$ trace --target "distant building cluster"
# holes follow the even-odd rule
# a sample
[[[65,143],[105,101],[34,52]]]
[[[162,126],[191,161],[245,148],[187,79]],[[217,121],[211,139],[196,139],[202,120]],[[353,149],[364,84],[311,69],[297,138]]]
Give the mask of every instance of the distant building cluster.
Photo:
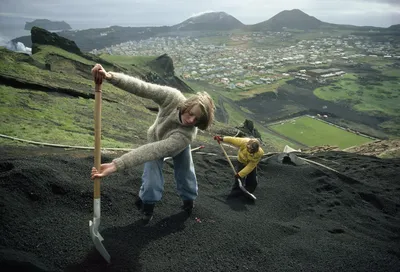
[[[327,79],[337,77],[345,74],[347,73],[342,70],[337,68],[330,68],[326,69],[319,69],[305,70],[301,70],[295,73],[294,72],[294,77],[297,78],[305,80],[318,81],[323,81]]]
[[[346,74],[344,70],[336,69],[344,64],[356,64],[361,58],[387,58],[399,59],[397,52],[398,45],[389,41],[374,41],[369,37],[352,35],[323,37],[307,40],[301,40],[293,45],[269,48],[262,45],[267,41],[272,39],[284,41],[289,34],[285,32],[271,32],[263,33],[253,32],[253,33],[229,35],[225,33],[224,42],[227,38],[232,42],[249,41],[260,46],[254,47],[246,47],[223,43],[213,44],[212,40],[204,40],[193,37],[178,36],[174,37],[155,37],[139,41],[131,41],[92,51],[96,54],[106,53],[114,55],[155,56],[167,53],[174,60],[175,73],[185,79],[204,81],[229,89],[242,88],[246,89],[256,85],[267,85],[286,78],[296,78],[308,81],[324,82],[330,80],[334,80]],[[308,67],[301,70],[288,72],[287,67]]]
[[[319,78],[326,78],[335,76],[339,76],[345,74],[345,72],[339,69],[335,68],[330,68],[328,69],[315,69],[306,71],[306,73],[312,77]]]

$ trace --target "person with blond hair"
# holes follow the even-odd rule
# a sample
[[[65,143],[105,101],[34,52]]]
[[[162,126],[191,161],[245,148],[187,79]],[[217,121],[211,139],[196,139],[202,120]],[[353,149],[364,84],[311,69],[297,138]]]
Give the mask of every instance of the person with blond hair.
[[[147,132],[147,143],[115,159],[110,163],[103,163],[99,169],[92,167],[91,178],[108,176],[112,173],[144,164],[144,169],[138,198],[135,203],[138,208],[144,215],[143,219],[148,221],[152,219],[155,204],[161,200],[164,188],[164,181],[162,170],[165,157],[172,157],[174,165],[174,174],[177,190],[183,202],[182,208],[189,214],[191,214],[198,191],[198,186],[190,146],[197,134],[197,129],[206,130],[213,123],[215,107],[212,98],[204,91],[187,98],[176,88],[149,83],[134,77],[115,72],[107,72],[99,63],[92,68],[92,73],[95,79],[103,79],[120,88],[135,95],[153,100],[158,105],[159,110],[154,123],[150,127]]]
[[[230,192],[229,196],[232,197],[243,195],[245,195],[239,187],[238,179],[241,180],[243,185],[248,192],[253,193],[258,185],[257,176],[257,166],[261,159],[264,154],[263,150],[260,146],[259,140],[252,138],[245,138],[224,136],[220,136],[216,135],[218,136],[214,136],[214,140],[218,141],[218,143],[222,142],[230,144],[239,148],[237,158],[235,181]]]

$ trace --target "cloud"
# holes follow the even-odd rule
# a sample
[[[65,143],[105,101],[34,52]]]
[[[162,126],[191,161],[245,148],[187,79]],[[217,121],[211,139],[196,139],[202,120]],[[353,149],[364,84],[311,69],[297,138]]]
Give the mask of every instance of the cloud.
[[[209,10],[205,11],[196,13],[194,13],[189,17],[192,18],[197,17],[207,13],[214,12],[216,11],[213,10]]]
[[[32,49],[28,47],[26,47],[23,43],[19,42],[15,43],[11,41],[10,41],[4,46],[8,49],[16,52],[20,52],[28,54],[32,54]]]
[[[384,3],[396,6],[400,6],[400,1],[398,0],[358,0],[361,2],[365,1],[367,2],[371,2]]]

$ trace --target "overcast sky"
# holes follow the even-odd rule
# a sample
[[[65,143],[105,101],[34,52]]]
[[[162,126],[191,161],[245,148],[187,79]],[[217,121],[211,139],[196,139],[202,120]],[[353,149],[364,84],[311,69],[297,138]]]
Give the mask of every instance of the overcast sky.
[[[104,27],[112,25],[131,26],[149,26],[172,25],[179,23],[196,14],[212,11],[223,11],[233,16],[245,24],[254,24],[268,19],[283,10],[298,9],[325,22],[344,24],[379,26],[387,27],[393,24],[400,24],[400,0],[240,0],[113,0],[99,0],[93,1],[73,0],[0,0],[0,15],[11,17],[23,17],[31,19],[40,18],[60,21],[64,20],[74,28],[89,27]]]

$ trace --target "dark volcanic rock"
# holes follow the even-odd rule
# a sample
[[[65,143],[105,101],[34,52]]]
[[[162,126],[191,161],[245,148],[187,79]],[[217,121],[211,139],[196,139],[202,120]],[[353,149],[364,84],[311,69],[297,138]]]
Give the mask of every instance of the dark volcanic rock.
[[[163,71],[164,72],[164,76],[173,76],[174,74],[174,67],[172,58],[167,55],[169,54],[163,54],[155,59],[148,64],[159,69],[161,68]]]
[[[259,164],[255,204],[243,198],[226,198],[233,181],[232,171],[220,148],[214,145],[206,147],[213,155],[193,153],[199,187],[199,195],[192,215],[188,216],[179,209],[182,202],[176,191],[172,161],[166,161],[163,172],[165,181],[163,199],[157,203],[153,220],[144,225],[134,203],[141,185],[142,166],[108,176],[101,181],[101,222],[99,230],[104,239],[103,244],[111,256],[111,264],[107,264],[95,248],[89,234],[88,222],[93,219],[93,183],[89,177],[94,158],[91,151],[38,148],[0,148],[0,265],[3,271],[133,271],[263,271],[397,271],[400,266],[400,214],[399,159],[388,160],[342,152],[325,152],[312,155],[297,155],[328,166],[340,172],[340,174],[309,164],[294,164],[290,161],[282,161],[280,154],[265,157]],[[104,154],[101,162],[110,162],[117,154]]]
[[[81,52],[75,42],[60,36],[55,33],[52,33],[44,29],[37,27],[33,27],[31,30],[32,50],[32,54],[36,53],[38,49],[36,45],[34,44],[51,45],[63,49],[69,52],[77,54],[81,54]]]
[[[246,136],[250,135],[256,138],[257,138],[261,139],[261,135],[258,130],[254,127],[254,125],[253,121],[246,119],[241,126],[237,127],[242,133],[239,133],[238,137],[239,136]]]
[[[183,81],[179,77],[175,76],[174,70],[174,66],[172,58],[168,54],[164,54],[151,61],[147,65],[155,72],[149,72],[144,78],[146,81],[162,85],[167,85],[178,89],[183,92],[188,92],[192,93],[195,91]]]

